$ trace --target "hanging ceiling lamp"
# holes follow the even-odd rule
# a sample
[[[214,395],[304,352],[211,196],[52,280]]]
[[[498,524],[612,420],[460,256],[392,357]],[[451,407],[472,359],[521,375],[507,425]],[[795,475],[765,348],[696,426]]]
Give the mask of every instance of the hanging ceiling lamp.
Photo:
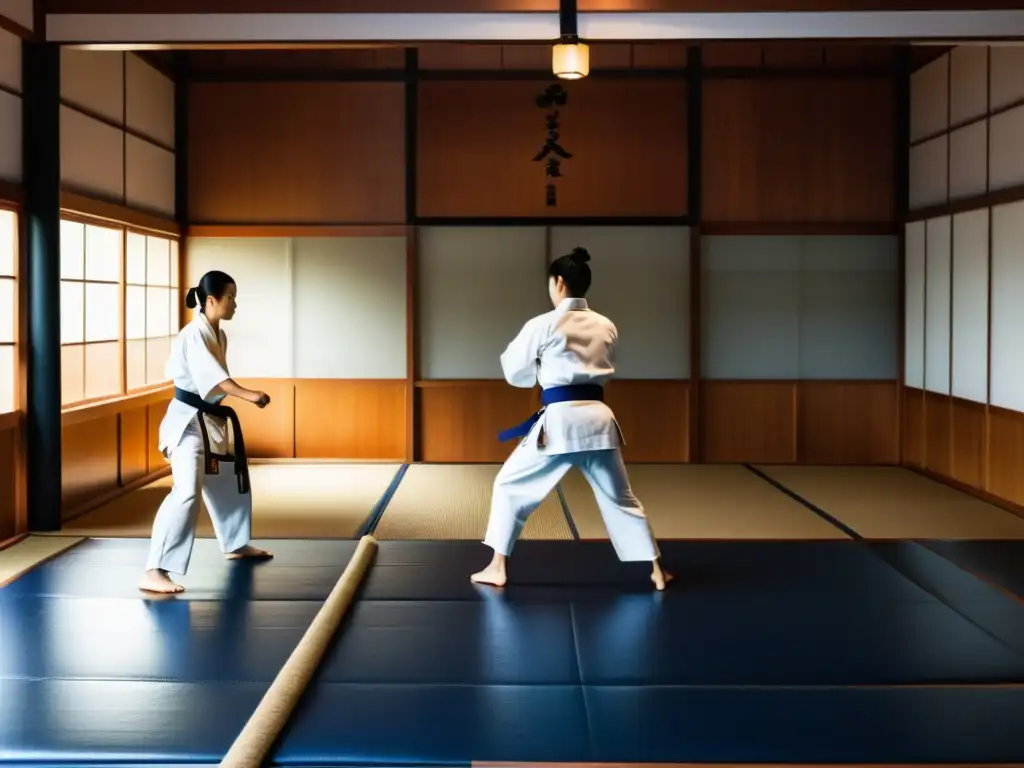
[[[589,73],[590,64],[589,59],[589,47],[580,41],[577,35],[577,13],[575,0],[560,0],[559,8],[560,26],[560,38],[558,43],[553,46],[552,55],[552,67],[554,75],[561,79],[576,80],[586,77]]]

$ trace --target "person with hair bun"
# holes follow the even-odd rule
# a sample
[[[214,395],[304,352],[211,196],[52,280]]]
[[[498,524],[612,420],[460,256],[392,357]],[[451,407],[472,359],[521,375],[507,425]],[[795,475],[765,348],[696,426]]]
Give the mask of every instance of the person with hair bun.
[[[539,383],[542,388],[542,409],[523,423],[499,434],[500,440],[522,439],[497,475],[493,487],[490,517],[483,543],[495,551],[488,567],[470,577],[472,582],[502,587],[507,583],[507,560],[528,518],[572,466],[578,467],[592,488],[612,544],[621,561],[651,561],[651,580],[659,592],[674,578],[661,567],[659,549],[641,503],[632,492],[621,453],[622,435],[612,410],[604,403],[604,385],[613,375],[618,332],[612,321],[589,308],[585,296],[591,285],[590,255],[585,248],[579,247],[553,261],[548,269],[548,290],[554,310],[529,320],[500,357],[505,379],[514,387],[532,388]]]
[[[184,588],[170,579],[169,573],[184,575],[190,561],[201,498],[206,502],[218,542],[227,559],[271,557],[270,553],[250,545],[252,503],[242,430],[234,410],[220,403],[228,395],[251,402],[262,409],[271,401],[265,393],[244,388],[230,377],[226,360],[227,337],[220,323],[235,316],[237,288],[233,278],[221,271],[210,271],[187,293],[186,307],[199,310],[174,340],[165,370],[175,387],[175,394],[160,425],[158,448],[171,464],[173,485],[155,517],[145,574],[137,586],[143,591],[168,594],[182,592]],[[234,454],[229,456],[228,421],[233,431]],[[233,464],[233,473],[226,469]]]

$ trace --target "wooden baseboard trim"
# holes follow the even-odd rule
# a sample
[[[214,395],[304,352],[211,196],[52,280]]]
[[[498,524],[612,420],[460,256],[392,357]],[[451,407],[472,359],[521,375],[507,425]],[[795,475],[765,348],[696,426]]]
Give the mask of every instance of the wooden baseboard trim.
[[[130,492],[170,475],[172,469],[168,466],[124,485],[110,490],[85,502],[74,508],[62,519],[62,524],[68,523]]]
[[[15,545],[26,539],[29,534],[27,533],[22,533],[10,538],[0,541],[0,552]]]
[[[974,497],[980,500],[998,507],[1019,517],[1024,518],[1024,507],[1008,500],[936,472],[920,467],[904,463],[903,467],[927,478]]]

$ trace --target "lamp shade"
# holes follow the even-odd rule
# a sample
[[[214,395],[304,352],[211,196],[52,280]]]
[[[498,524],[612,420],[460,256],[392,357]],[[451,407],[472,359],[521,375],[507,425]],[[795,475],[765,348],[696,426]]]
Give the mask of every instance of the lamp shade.
[[[552,66],[554,75],[562,79],[573,80],[585,78],[589,73],[589,48],[586,44],[578,42],[554,44],[552,52]]]

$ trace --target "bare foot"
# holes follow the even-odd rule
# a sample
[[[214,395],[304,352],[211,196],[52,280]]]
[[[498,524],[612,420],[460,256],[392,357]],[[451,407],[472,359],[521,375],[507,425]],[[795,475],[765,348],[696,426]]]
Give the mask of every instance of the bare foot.
[[[486,568],[470,577],[472,582],[479,584],[485,584],[500,587],[504,587],[507,581],[507,574],[505,568],[493,563]]]
[[[172,581],[164,571],[158,570],[149,570],[143,577],[138,584],[138,588],[143,591],[161,594],[171,594],[183,592],[184,588]]]
[[[239,549],[227,554],[226,557],[228,560],[249,559],[269,559],[273,557],[271,553],[254,547],[250,545],[246,545]]]
[[[657,591],[664,591],[666,587],[674,578],[673,574],[663,571],[657,570],[651,575],[651,579],[654,583]]]

